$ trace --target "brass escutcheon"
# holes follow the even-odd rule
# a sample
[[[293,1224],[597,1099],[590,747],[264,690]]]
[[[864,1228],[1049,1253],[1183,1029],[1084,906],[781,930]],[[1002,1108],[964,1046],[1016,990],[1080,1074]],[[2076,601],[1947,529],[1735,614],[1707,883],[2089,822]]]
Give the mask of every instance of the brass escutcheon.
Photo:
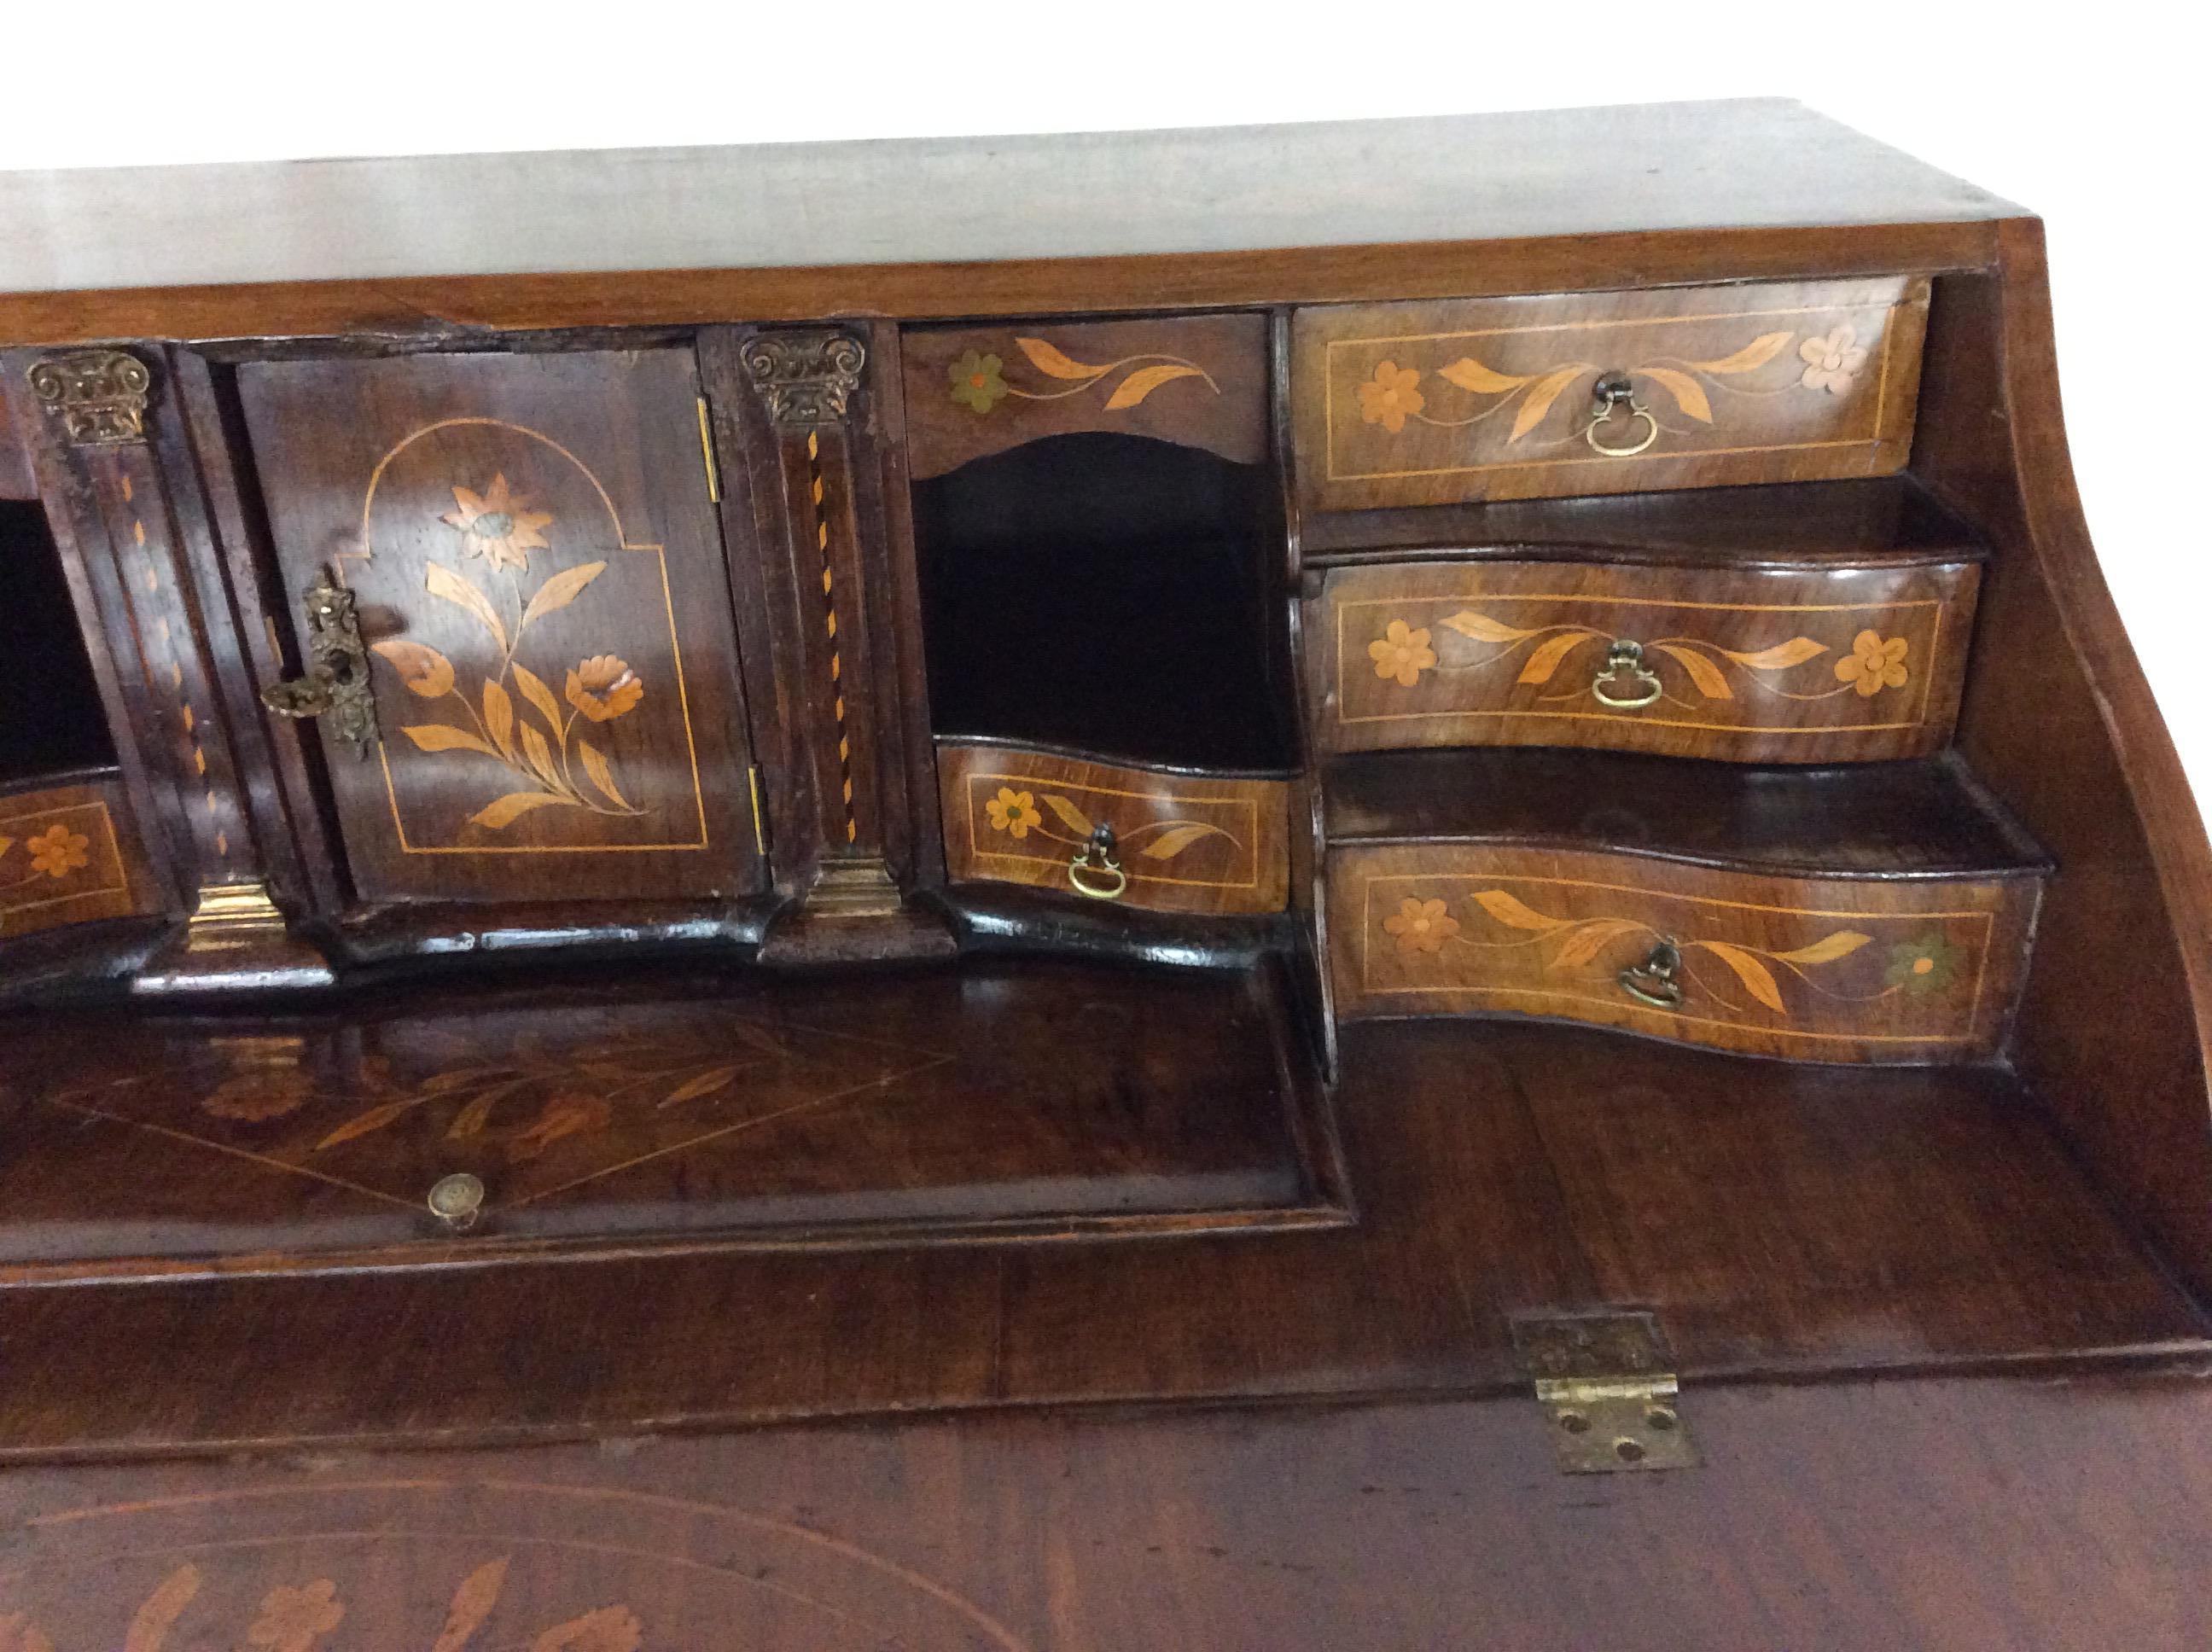
[[[355,595],[325,571],[304,592],[309,658],[306,672],[264,689],[261,698],[270,712],[295,720],[328,718],[335,736],[353,743],[357,756],[366,757],[379,736],[368,653],[361,635]]]

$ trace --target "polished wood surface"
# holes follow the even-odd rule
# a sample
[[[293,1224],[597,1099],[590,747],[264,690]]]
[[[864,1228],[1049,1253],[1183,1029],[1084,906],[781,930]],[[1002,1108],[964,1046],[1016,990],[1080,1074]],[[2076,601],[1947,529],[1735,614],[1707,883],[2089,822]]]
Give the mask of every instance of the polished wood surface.
[[[2008,1028],[2039,894],[2036,879],[1960,877],[1907,882],[1770,877],[1647,863],[1632,854],[1455,844],[1335,847],[1328,859],[1332,968],[1340,1012],[1345,1016],[1500,1012],[1562,1017],[1752,1053],[1822,1060],[1913,1061],[1985,1058],[1998,1053]]]
[[[1263,463],[1269,449],[1267,319],[1253,315],[1034,325],[910,329],[902,337],[911,473],[919,479],[941,474],[974,459],[1041,437],[1087,431],[1112,431],[1200,446],[1241,465]]]
[[[0,1279],[14,1282],[489,1262],[592,1246],[639,1250],[1237,1229],[1346,1220],[1330,1121],[1267,969],[1182,973],[981,962],[955,972],[845,981],[829,992],[785,981],[738,992],[609,990],[586,981],[495,996],[423,988],[362,1012],[157,1022],[105,1060],[94,1022],[65,1018],[9,1042],[4,1092],[18,1103],[0,1233]],[[481,1203],[465,1232],[442,1228],[428,1208],[433,1184],[455,1174],[478,1177]],[[1141,1115],[1119,1105],[1138,1086],[1146,1097]]]
[[[1468,293],[1471,245],[1605,235],[1622,238],[1607,254],[1570,246],[1552,268],[1573,286],[1604,265],[1616,283],[1647,280],[1636,261],[1714,241],[1717,233],[1780,231],[1774,263],[1807,267],[1788,230],[1818,223],[1824,261],[1849,264],[1854,230],[1879,231],[1884,250],[1866,271],[1980,265],[1988,253],[1987,222],[2018,209],[1799,106],[1780,100],[1370,122],[869,143],[447,157],[12,174],[0,186],[0,220],[21,228],[0,267],[0,337],[12,341],[125,336],[197,337],[808,318],[866,313],[951,316]],[[1383,270],[1368,258],[1254,260],[1255,250],[1395,248]],[[610,292],[607,272],[653,274]]]
[[[759,853],[744,789],[726,783],[750,763],[723,559],[701,446],[697,373],[687,352],[661,351],[253,363],[238,374],[281,577],[296,592],[327,571],[356,595],[381,736],[376,751],[357,751],[325,720],[320,747],[359,899],[522,897],[555,887],[573,896],[728,896],[753,887]],[[343,424],[318,420],[313,410],[337,401],[353,410]]]
[[[880,1247],[843,1253],[621,1257],[550,1265],[0,1291],[0,1345],[65,1351],[14,1366],[0,1455],[434,1441],[445,1446],[982,1406],[1490,1393],[1520,1383],[1509,1315],[1613,1303],[1656,1306],[1686,1382],[1813,1377],[1851,1371],[2069,1368],[2082,1360],[2212,1351],[2206,1322],[2081,1173],[2020,1082],[1991,1067],[1872,1068],[1768,1062],[1560,1024],[1445,1019],[1348,1025],[1336,1108],[1358,1222],[1348,1229],[1083,1244]]]
[[[1929,289],[1924,278],[1738,287],[1300,310],[1292,324],[1292,399],[1305,498],[1315,511],[1884,475],[1903,467],[1910,448]],[[1608,384],[1620,392],[1618,403],[1593,399]]]
[[[1015,882],[1082,899],[1085,884],[1101,891],[1092,897],[1164,912],[1279,913],[1287,902],[1290,787],[1283,780],[1167,771],[1106,763],[1049,750],[976,742],[944,741],[939,747],[948,875],[954,881],[979,878]],[[1072,872],[1071,864],[1102,828],[1112,834],[1119,878],[1103,871]]]
[[[109,776],[97,774],[74,784],[0,787],[0,940],[58,926],[159,913],[161,902],[121,787]]]
[[[120,1646],[134,1618],[174,1624],[168,1646],[245,1643],[256,1623],[290,1626],[329,1645],[736,1645],[827,1652],[1048,1652],[1048,1649],[1206,1648],[1208,1652],[1405,1652],[1407,1648],[1652,1648],[1654,1652],[1862,1652],[1875,1646],[1960,1652],[2079,1652],[2196,1647],[2212,1634],[2201,1529],[2212,1511],[2211,1401],[2199,1380],[2119,1373],[2062,1382],[1948,1379],[1692,1390],[1683,1402],[1705,1461],[1693,1473],[1559,1479],[1532,1400],[1111,1417],[1006,1416],[485,1454],[26,1470],[6,1479],[0,1592],[26,1644]]]
[[[1756,762],[1827,762],[1921,756],[1948,745],[1966,665],[1978,569],[1970,562],[1864,568],[1844,562],[1758,568],[1486,561],[1367,565],[1329,570],[1306,623],[1318,739],[1339,751],[1433,745],[1528,744],[1611,748]]]

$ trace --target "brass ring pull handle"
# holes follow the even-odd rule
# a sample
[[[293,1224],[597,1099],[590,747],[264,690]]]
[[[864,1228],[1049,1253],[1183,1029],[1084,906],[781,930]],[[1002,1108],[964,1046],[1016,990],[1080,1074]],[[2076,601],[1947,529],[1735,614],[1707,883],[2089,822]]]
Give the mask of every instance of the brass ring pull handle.
[[[1660,434],[1660,426],[1644,403],[1635,399],[1630,380],[1625,374],[1608,373],[1600,377],[1594,387],[1591,414],[1583,433],[1589,446],[1601,456],[1620,459],[1637,456],[1651,446]],[[1632,433],[1638,420],[1644,426],[1641,438],[1626,445],[1613,446],[1601,440],[1599,433],[1612,422],[1617,412],[1627,415]]]
[[[1670,1011],[1681,1007],[1685,993],[1677,977],[1681,960],[1678,945],[1670,939],[1662,939],[1643,963],[1623,969],[1617,976],[1618,985],[1634,999],[1654,1008]]]
[[[367,651],[360,633],[356,595],[324,573],[304,593],[309,659],[307,671],[264,689],[261,698],[270,712],[293,719],[329,718],[335,735],[353,744],[357,755],[365,758],[379,735]]]
[[[1087,844],[1070,861],[1068,874],[1070,884],[1079,894],[1090,899],[1109,901],[1119,899],[1127,888],[1128,876],[1117,859],[1115,835],[1109,825],[1101,825],[1093,831]]]
[[[1635,710],[1653,704],[1661,697],[1664,689],[1660,678],[1644,664],[1643,647],[1634,641],[1619,640],[1609,647],[1602,670],[1591,683],[1591,695],[1601,703],[1613,709]],[[1618,695],[1607,688],[1608,683],[1625,677],[1633,687],[1633,692]]]

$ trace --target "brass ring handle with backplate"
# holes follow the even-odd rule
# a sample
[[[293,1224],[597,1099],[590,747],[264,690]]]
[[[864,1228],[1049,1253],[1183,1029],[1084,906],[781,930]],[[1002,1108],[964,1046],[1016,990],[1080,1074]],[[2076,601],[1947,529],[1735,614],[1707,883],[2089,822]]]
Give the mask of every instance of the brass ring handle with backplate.
[[[1641,453],[1651,446],[1660,434],[1660,426],[1644,404],[1635,398],[1632,384],[1626,374],[1611,372],[1602,374],[1594,386],[1591,412],[1583,433],[1589,447],[1606,458],[1629,458]],[[1600,440],[1600,431],[1611,424],[1617,413],[1627,415],[1632,432],[1638,420],[1644,426],[1641,438],[1626,445],[1612,446]]]
[[[1615,641],[1609,648],[1602,669],[1591,683],[1591,695],[1601,703],[1613,709],[1634,710],[1653,704],[1661,697],[1664,689],[1660,678],[1644,665],[1642,644],[1626,639]],[[1620,695],[1607,688],[1608,682],[1620,677],[1627,677],[1634,686],[1633,693]]]
[[[1117,859],[1115,834],[1109,824],[1096,827],[1085,846],[1070,860],[1068,877],[1072,887],[1079,894],[1091,899],[1109,901],[1120,898],[1127,887],[1128,877]]]
[[[331,733],[353,744],[358,756],[365,757],[379,736],[367,650],[360,634],[356,596],[325,571],[303,592],[309,665],[304,674],[264,688],[260,697],[271,712],[293,719],[328,719]]]
[[[1662,938],[1642,963],[1620,969],[1616,980],[1623,990],[1638,1001],[1657,1009],[1672,1010],[1680,1008],[1685,993],[1677,976],[1681,963],[1678,944],[1670,938]]]

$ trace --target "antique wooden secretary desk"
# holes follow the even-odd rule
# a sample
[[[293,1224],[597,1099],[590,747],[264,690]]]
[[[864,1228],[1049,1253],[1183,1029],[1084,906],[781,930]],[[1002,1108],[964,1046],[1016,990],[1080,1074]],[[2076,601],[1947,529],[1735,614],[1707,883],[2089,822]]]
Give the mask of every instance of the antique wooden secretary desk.
[[[2099,574],[2069,483],[2037,221],[1791,104],[1751,103],[1218,132],[208,167],[0,179],[0,1649],[1084,1649],[2203,1645],[2212,1193],[2207,842]]]

